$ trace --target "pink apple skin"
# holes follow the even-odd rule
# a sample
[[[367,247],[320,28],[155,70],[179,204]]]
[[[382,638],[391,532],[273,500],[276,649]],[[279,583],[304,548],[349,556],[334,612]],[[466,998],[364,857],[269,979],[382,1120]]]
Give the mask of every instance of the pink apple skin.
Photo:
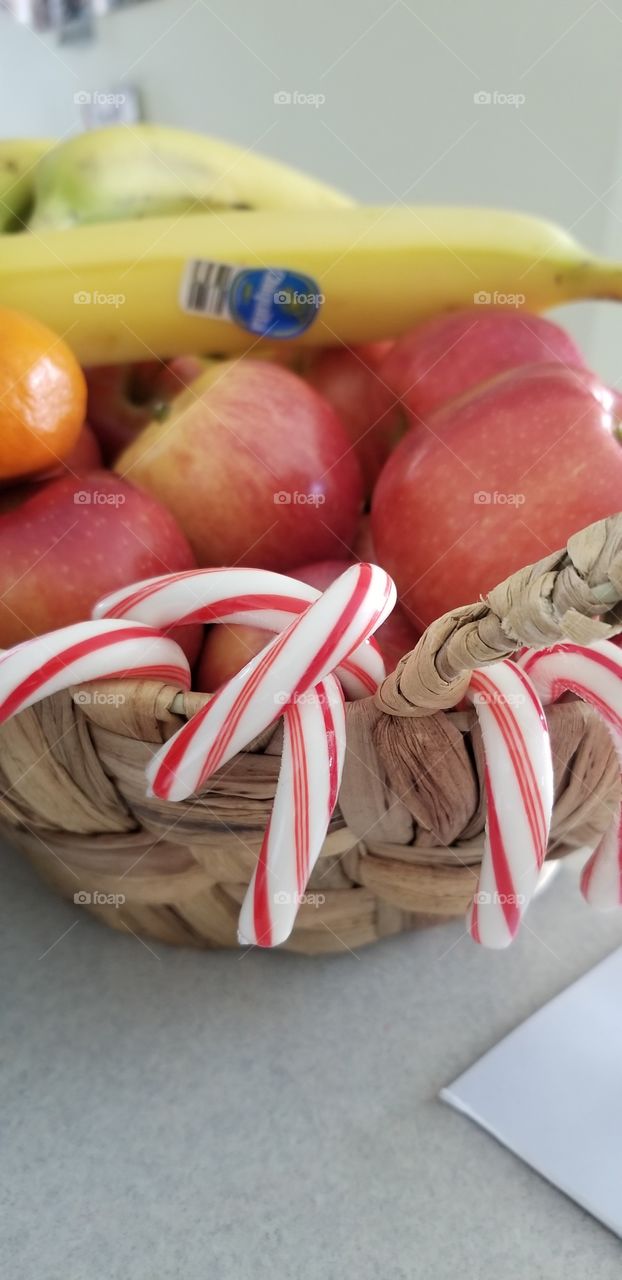
[[[153,423],[119,458],[114,469],[154,495],[172,511],[190,541],[200,566],[243,564],[285,571],[310,559],[340,555],[353,536],[362,502],[362,480],[359,466],[335,409],[297,375],[282,366],[247,359],[214,365],[191,388],[176,399],[166,423]]]
[[[558,362],[575,367],[586,367],[582,355],[569,335],[557,325],[541,316],[517,310],[513,312],[476,307],[432,317],[398,339],[379,365],[375,392],[377,413],[396,397],[402,402],[412,424],[481,384],[500,374],[527,364]]]
[[[193,679],[193,689],[203,692],[214,692],[239,671],[253,657],[263,649],[272,637],[268,632],[241,624],[224,625],[217,624],[208,628]]]
[[[622,508],[622,450],[615,437],[611,393],[586,371],[552,364],[532,365],[500,377],[430,417],[430,429],[412,428],[389,460],[376,487],[372,510],[372,530],[380,561],[396,581],[400,602],[420,628],[454,607],[474,602],[513,572],[564,546],[571,534]]]
[[[163,412],[174,398],[204,371],[207,362],[196,355],[177,357],[166,362],[148,361],[125,365],[96,366],[84,370],[88,389],[88,416],[100,444],[105,461],[111,464],[118,455],[150,422],[157,411]]]
[[[76,478],[69,476],[46,482],[17,508],[0,515],[0,647],[7,647],[38,634],[88,618],[93,604],[100,596],[144,577],[196,567],[191,549],[171,514],[152,498],[108,472],[99,471]],[[197,630],[185,627],[184,644],[196,652],[200,638]]]
[[[357,454],[363,474],[366,494],[370,495],[384,463],[406,428],[406,420],[400,406],[393,404],[385,410],[383,405],[376,412],[376,405],[383,390],[378,381],[378,368],[391,349],[392,342],[370,344],[351,349],[345,347],[325,349],[313,356],[304,374],[306,380],[320,392],[334,407],[344,425]]]

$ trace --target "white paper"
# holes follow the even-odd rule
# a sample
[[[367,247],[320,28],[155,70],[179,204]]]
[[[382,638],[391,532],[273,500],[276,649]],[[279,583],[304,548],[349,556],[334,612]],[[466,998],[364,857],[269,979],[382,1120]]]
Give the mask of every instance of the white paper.
[[[442,1092],[440,1098],[471,1118],[617,1234],[622,1237],[622,952],[621,948],[522,1024]]]

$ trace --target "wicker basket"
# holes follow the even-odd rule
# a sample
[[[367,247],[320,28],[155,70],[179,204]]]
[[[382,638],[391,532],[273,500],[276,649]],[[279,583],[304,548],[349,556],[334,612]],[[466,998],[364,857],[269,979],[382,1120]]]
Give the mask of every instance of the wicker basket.
[[[473,712],[446,710],[457,705],[472,670],[527,645],[538,647],[567,637],[583,643],[612,634],[622,627],[622,514],[596,524],[570,540],[567,548],[512,576],[478,605],[459,609],[435,623],[372,699],[348,705],[346,766],[338,806],[287,949],[313,953],[359,947],[382,937],[463,914],[473,893],[483,846],[482,747]],[[237,915],[258,854],[278,775],[281,733],[278,726],[220,770],[200,795],[180,805],[145,797],[144,768],[152,752],[206,701],[208,695],[185,693],[159,683],[103,682],[87,697],[78,689],[58,694],[19,715],[0,729],[1,830],[63,896],[88,902],[88,909],[112,927],[179,945],[223,947],[236,945]],[[596,843],[618,801],[619,771],[610,739],[600,720],[584,703],[568,700],[549,708],[556,795],[549,857]]]

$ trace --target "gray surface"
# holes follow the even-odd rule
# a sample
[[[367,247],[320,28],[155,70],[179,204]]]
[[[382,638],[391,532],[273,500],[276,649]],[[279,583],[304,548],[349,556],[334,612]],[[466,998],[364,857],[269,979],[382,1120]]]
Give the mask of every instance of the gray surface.
[[[2,973],[9,976],[3,1034],[2,1116],[7,1135],[5,1228],[10,1256],[3,1272],[13,1280],[362,1280],[523,1279],[620,1280],[620,1242],[469,1121],[436,1101],[436,1092],[512,1027],[622,942],[622,921],[590,912],[581,901],[571,873],[565,870],[533,907],[519,942],[507,953],[487,954],[463,938],[459,926],[445,926],[339,958],[310,959],[263,953],[194,953],[146,947],[102,928],[78,908],[53,899],[16,855],[2,856]]]

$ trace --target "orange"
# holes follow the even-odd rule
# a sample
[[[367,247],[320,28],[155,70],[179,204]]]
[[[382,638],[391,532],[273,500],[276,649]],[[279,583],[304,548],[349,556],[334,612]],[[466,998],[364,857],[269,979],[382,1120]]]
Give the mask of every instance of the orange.
[[[85,418],[86,402],[86,383],[80,366],[66,343],[51,330],[32,317],[0,306],[0,480],[29,475],[50,468],[66,456],[75,444]]]

